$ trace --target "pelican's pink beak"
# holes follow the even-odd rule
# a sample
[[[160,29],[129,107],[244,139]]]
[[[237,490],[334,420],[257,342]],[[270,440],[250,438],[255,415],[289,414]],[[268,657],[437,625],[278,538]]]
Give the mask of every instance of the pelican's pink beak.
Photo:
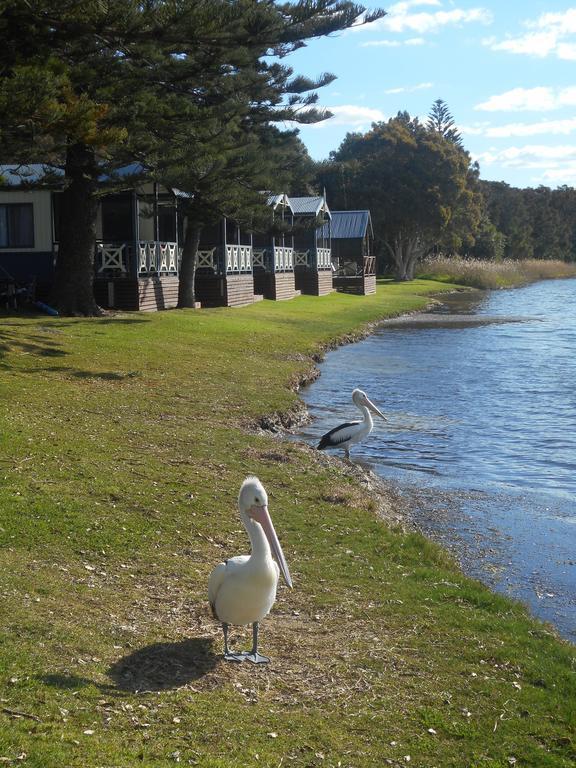
[[[289,588],[293,588],[293,584],[287,564],[279,541],[274,528],[267,506],[257,506],[255,505],[250,508],[249,513],[250,517],[259,523],[262,527],[269,543],[273,554],[278,564],[284,579]]]
[[[387,420],[387,419],[381,411],[367,398],[366,399],[366,404],[369,409],[374,413],[380,416],[383,420]]]

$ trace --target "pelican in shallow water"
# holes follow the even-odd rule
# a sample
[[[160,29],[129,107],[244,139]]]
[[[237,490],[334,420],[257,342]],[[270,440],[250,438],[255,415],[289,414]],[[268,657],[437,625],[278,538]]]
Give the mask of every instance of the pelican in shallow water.
[[[347,459],[350,459],[350,446],[361,441],[373,430],[373,423],[371,412],[379,415],[382,419],[387,420],[381,411],[370,401],[365,392],[359,389],[354,389],[352,393],[352,401],[363,414],[363,419],[359,421],[348,422],[341,424],[322,436],[317,447],[320,451],[327,448],[343,448]]]
[[[208,588],[208,597],[213,614],[222,624],[224,636],[224,658],[229,661],[261,663],[269,662],[269,658],[258,654],[258,635],[259,623],[270,611],[275,601],[280,570],[289,588],[293,586],[288,567],[268,511],[268,496],[262,484],[257,477],[248,477],[241,486],[238,502],[240,516],[251,542],[251,554],[233,557],[215,567],[210,576]],[[251,652],[231,652],[228,647],[228,624],[253,625],[253,643]]]

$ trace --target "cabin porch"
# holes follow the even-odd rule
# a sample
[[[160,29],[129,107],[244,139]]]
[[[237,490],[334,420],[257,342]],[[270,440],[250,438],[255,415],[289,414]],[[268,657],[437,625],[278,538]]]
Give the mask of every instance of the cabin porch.
[[[96,248],[94,290],[95,298],[100,307],[126,310],[155,311],[176,307],[178,298],[178,246],[177,242],[153,241],[109,243],[98,242]]]
[[[333,279],[330,248],[317,248],[295,251],[295,271],[296,287],[303,294],[321,296],[333,292]]]
[[[342,262],[336,268],[333,277],[334,288],[340,292],[350,293],[358,295],[367,295],[376,293],[376,279],[375,258],[374,256],[365,257],[361,260],[354,260]]]
[[[198,255],[198,263],[195,281],[195,294],[202,307],[224,306],[228,307],[249,305],[255,301],[254,286],[251,264],[252,260],[252,251],[251,246],[236,246],[228,245],[224,247],[217,247],[199,250]]]
[[[300,294],[295,290],[294,259],[294,249],[290,246],[273,246],[266,248],[254,248],[254,293],[263,295],[265,299],[278,300],[289,300]]]
[[[253,268],[254,276],[254,291],[269,300],[289,300],[300,294],[295,289],[294,264],[294,242],[291,230],[293,223],[293,213],[287,195],[281,194],[269,195],[267,202],[271,210],[270,229],[265,232],[258,232],[253,234],[254,254]]]

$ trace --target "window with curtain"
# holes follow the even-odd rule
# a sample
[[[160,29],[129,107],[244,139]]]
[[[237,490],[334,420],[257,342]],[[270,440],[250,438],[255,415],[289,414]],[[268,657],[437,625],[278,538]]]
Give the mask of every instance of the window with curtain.
[[[34,246],[34,235],[33,206],[30,202],[23,204],[0,204],[0,248],[22,248]]]

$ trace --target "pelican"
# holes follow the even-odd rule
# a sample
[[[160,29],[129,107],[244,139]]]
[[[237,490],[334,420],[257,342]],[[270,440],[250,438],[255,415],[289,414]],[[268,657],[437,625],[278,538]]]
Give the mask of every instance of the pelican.
[[[255,663],[267,663],[270,659],[258,653],[258,635],[259,623],[270,611],[275,601],[280,570],[289,588],[293,586],[288,567],[268,511],[268,499],[266,491],[257,477],[247,477],[241,486],[238,502],[240,516],[251,542],[251,554],[233,557],[216,566],[211,573],[208,586],[208,598],[213,614],[222,624],[224,639],[224,658],[228,661],[241,662],[245,660]],[[251,652],[231,652],[228,647],[228,632],[229,624],[247,625],[252,623],[253,643]]]
[[[381,417],[382,419],[387,420],[381,411],[374,405],[363,391],[359,389],[354,389],[352,393],[352,401],[363,414],[363,419],[359,421],[347,422],[340,425],[331,430],[322,436],[316,449],[322,450],[328,448],[344,448],[346,458],[350,460],[350,446],[360,441],[372,431],[373,427],[373,423],[371,411]]]

